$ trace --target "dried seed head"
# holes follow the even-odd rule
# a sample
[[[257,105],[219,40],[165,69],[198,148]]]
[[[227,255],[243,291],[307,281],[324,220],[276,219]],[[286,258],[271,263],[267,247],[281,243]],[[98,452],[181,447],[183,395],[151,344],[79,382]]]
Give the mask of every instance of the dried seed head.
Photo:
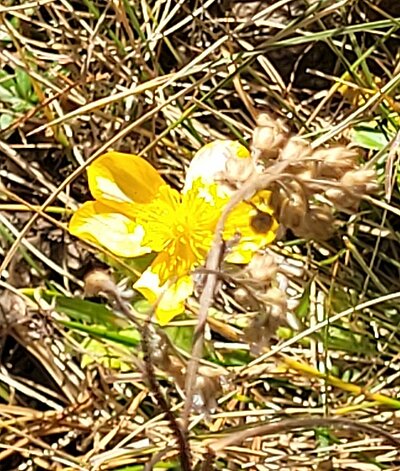
[[[266,113],[261,113],[257,118],[257,127],[254,129],[252,139],[252,147],[260,154],[256,156],[265,159],[273,159],[277,157],[280,150],[284,145],[287,139],[287,131],[281,122],[273,119]]]
[[[294,175],[298,178],[303,178],[307,180],[316,176],[316,168],[315,161],[312,157],[312,147],[306,142],[297,138],[290,138],[283,149],[280,158],[283,160],[290,162],[290,164],[286,171]]]
[[[374,171],[358,168],[358,154],[356,150],[347,148],[339,145],[329,148],[313,150],[309,143],[296,137],[290,137],[286,130],[282,131],[277,123],[268,114],[261,114],[258,119],[253,138],[253,147],[272,155],[286,164],[285,170],[278,175],[274,183],[269,184],[268,188],[271,192],[270,204],[280,224],[280,228],[289,228],[298,236],[309,238],[324,239],[329,238],[333,232],[334,220],[332,209],[330,205],[314,204],[319,200],[318,196],[325,196],[335,206],[343,208],[356,208],[363,195],[377,191],[377,186]],[[273,172],[275,162],[271,160],[264,164],[265,172]]]
[[[329,188],[325,193],[325,197],[336,207],[345,209],[352,208],[356,209],[359,203],[360,198],[354,196],[351,192],[340,187],[336,187],[334,188]]]
[[[314,152],[313,156],[318,162],[318,172],[320,177],[338,179],[342,177],[347,172],[354,169],[357,163],[358,153],[354,150],[341,146],[324,149],[319,149]]]
[[[297,236],[309,239],[324,240],[328,239],[332,234],[334,230],[334,217],[330,206],[324,204],[320,205],[311,205],[301,223],[298,227],[293,229],[294,232]]]
[[[113,295],[118,292],[118,288],[112,279],[108,271],[101,269],[94,269],[86,274],[84,278],[84,293],[85,297],[89,297],[98,296],[99,294],[106,295],[112,294]]]
[[[248,342],[250,346],[250,350],[252,354],[257,355],[266,347],[269,345],[271,338],[275,335],[278,328],[282,325],[286,325],[287,302],[285,293],[278,288],[270,288],[262,297],[266,307],[266,311],[263,313],[259,313],[255,316],[250,324],[244,331],[244,340]]]
[[[272,255],[268,254],[258,254],[256,253],[248,264],[247,271],[250,277],[255,280],[264,282],[268,282],[275,278],[278,268]]]
[[[221,391],[221,377],[219,372],[213,371],[213,369],[205,367],[201,367],[195,381],[193,400],[193,406],[195,410],[208,414],[214,412],[217,407],[217,397]]]
[[[271,198],[271,207],[273,208],[279,222],[288,228],[292,229],[300,225],[307,211],[307,201],[302,187],[298,182],[293,181],[285,188],[280,188],[273,190]]]
[[[296,166],[296,171],[291,173],[296,175],[297,179],[302,180],[305,184],[303,187],[303,191],[307,194],[314,194],[315,192],[312,186],[312,180],[318,176],[316,164],[314,166],[314,162],[310,162],[306,168],[305,164],[301,169],[299,166]]]
[[[331,188],[326,191],[325,195],[335,206],[348,209],[357,209],[361,199],[364,195],[373,193],[378,190],[378,185],[376,181],[376,175],[373,170],[365,169],[356,169],[345,173],[342,177],[337,188]]]
[[[306,141],[299,139],[295,138],[291,138],[283,149],[281,155],[281,160],[290,160],[296,163],[302,162],[307,159],[311,156],[312,152],[311,146]]]
[[[249,290],[242,287],[238,287],[233,291],[233,295],[234,299],[238,302],[243,309],[250,311],[254,311],[258,309],[259,309],[259,304],[260,304],[255,297],[249,294]]]
[[[249,158],[240,158],[236,156],[232,155],[226,160],[225,166],[225,171],[221,175],[222,180],[226,180],[227,182],[235,184],[244,182],[250,178],[256,172],[256,168],[253,159]]]
[[[345,173],[341,179],[341,183],[346,187],[353,190],[353,192],[357,193],[361,193],[361,195],[375,192],[378,188],[378,185],[376,181],[376,175],[374,170],[368,169],[357,169]]]

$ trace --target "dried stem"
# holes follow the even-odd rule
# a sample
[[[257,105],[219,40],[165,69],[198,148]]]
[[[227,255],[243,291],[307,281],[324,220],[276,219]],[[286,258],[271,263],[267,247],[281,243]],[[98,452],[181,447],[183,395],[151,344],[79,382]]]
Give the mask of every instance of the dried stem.
[[[172,431],[177,441],[179,450],[179,458],[182,471],[192,471],[190,446],[187,438],[187,434],[178,422],[162,392],[159,384],[157,380],[153,364],[150,337],[151,333],[149,327],[150,319],[150,315],[143,326],[139,325],[127,304],[121,297],[117,290],[111,294],[117,306],[125,316],[133,321],[141,333],[142,339],[142,348],[144,359],[145,370],[150,389],[156,399],[157,403],[169,422]],[[151,460],[147,469],[152,469],[153,465]]]
[[[208,447],[211,454],[216,454],[229,446],[238,444],[249,438],[257,436],[269,435],[274,434],[291,431],[298,429],[321,427],[338,427],[368,433],[375,435],[381,436],[397,447],[400,447],[400,440],[396,438],[390,433],[377,427],[371,425],[342,418],[317,418],[312,418],[290,419],[280,421],[275,423],[264,423],[248,430],[233,433],[231,428],[229,431],[229,436],[225,438],[216,441]]]
[[[162,459],[164,455],[173,449],[172,447],[166,447],[166,448],[160,451],[151,457],[151,458],[145,465],[143,471],[152,471],[155,465]]]
[[[185,387],[186,397],[183,414],[183,419],[184,429],[187,430],[188,426],[194,391],[195,383],[199,362],[202,356],[204,340],[204,331],[207,320],[208,311],[211,306],[213,299],[217,281],[217,275],[222,259],[224,245],[222,236],[226,220],[230,212],[241,202],[250,198],[259,191],[265,188],[278,178],[282,178],[284,172],[291,162],[290,159],[278,162],[268,169],[268,174],[253,176],[238,190],[233,195],[225,207],[217,224],[212,245],[208,255],[205,267],[206,271],[204,275],[206,279],[204,287],[200,297],[200,306],[198,316],[198,322],[195,330],[191,358],[188,364],[185,383]]]
[[[177,440],[179,451],[179,458],[182,471],[192,471],[190,447],[187,437],[187,435],[184,430],[177,421],[162,392],[159,384],[156,378],[152,358],[150,343],[149,321],[146,322],[142,330],[142,348],[144,356],[144,362],[147,378],[152,392],[160,408],[164,413]]]

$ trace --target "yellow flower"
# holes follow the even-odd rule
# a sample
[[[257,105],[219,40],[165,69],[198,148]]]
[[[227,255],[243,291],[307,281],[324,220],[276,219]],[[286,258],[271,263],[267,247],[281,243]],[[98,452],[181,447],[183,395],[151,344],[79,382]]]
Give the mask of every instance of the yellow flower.
[[[96,201],[86,202],[77,210],[70,221],[69,230],[74,235],[104,247],[120,257],[135,257],[153,252],[159,254],[133,286],[151,303],[157,303],[156,315],[159,322],[165,324],[184,311],[185,300],[192,294],[194,286],[192,271],[204,262],[211,245],[216,225],[223,209],[229,199],[230,189],[219,182],[227,159],[248,159],[249,165],[253,165],[248,151],[236,141],[217,141],[202,148],[194,158],[188,172],[184,190],[180,193],[168,185],[148,162],[135,155],[110,152],[97,159],[88,169],[89,190]],[[248,263],[255,251],[273,241],[278,226],[268,205],[270,193],[262,190],[249,202],[242,202],[230,213],[224,231],[224,240],[233,242],[233,247],[225,260],[232,263]]]

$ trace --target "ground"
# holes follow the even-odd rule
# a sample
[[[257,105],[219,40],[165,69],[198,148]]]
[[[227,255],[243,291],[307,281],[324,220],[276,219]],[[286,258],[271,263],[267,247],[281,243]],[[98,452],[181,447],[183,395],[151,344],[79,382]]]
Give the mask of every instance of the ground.
[[[289,136],[303,137],[314,149],[347,144],[359,152],[359,166],[375,170],[380,189],[363,197],[359,208],[335,212],[335,231],[325,242],[298,236],[290,231],[270,248],[283,266],[288,266],[289,298],[298,302],[292,312],[296,322],[273,330],[260,350],[251,353],[242,329],[248,312],[237,295],[237,280],[221,273],[206,335],[203,370],[212,382],[206,383],[208,412],[191,414],[189,440],[193,468],[208,460],[207,469],[308,470],[400,470],[399,445],[399,303],[400,294],[398,153],[399,5],[388,0],[200,2],[110,0],[3,0],[0,9],[0,243],[1,247],[0,354],[0,470],[100,470],[185,469],[177,452],[177,433],[172,422],[182,414],[185,388],[151,355],[143,355],[143,332],[125,314],[116,300],[92,293],[84,299],[85,275],[104,268],[125,294],[130,296],[132,282],[149,260],[120,260],[69,235],[67,226],[72,213],[90,198],[85,171],[88,163],[110,149],[142,155],[172,187],[181,190],[191,157],[202,146],[217,139],[233,139],[249,147],[259,113],[267,112]],[[198,306],[194,297],[185,317],[179,317],[161,331],[147,329],[149,339],[185,361],[191,350]],[[142,325],[147,322],[147,307],[136,293],[130,300]],[[225,377],[220,388],[213,375]],[[210,443],[216,454],[206,454]]]

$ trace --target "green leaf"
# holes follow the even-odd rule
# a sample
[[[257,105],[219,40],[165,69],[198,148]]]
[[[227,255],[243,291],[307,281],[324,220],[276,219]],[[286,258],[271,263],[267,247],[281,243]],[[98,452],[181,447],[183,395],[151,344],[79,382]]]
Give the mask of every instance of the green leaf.
[[[375,354],[376,350],[366,337],[360,334],[355,333],[343,327],[329,326],[328,347],[332,349],[340,350],[355,353],[370,354]]]
[[[208,356],[207,359],[212,362],[223,366],[243,366],[248,364],[253,358],[248,351],[239,349],[232,349],[231,351],[225,350],[223,353],[219,352],[218,358]]]
[[[319,427],[315,429],[315,433],[318,445],[318,447],[322,447],[323,448],[329,446],[333,443],[338,443],[340,442],[331,430],[327,428],[321,427]]]
[[[113,342],[108,342],[101,341],[91,338],[87,338],[81,343],[86,353],[82,355],[81,364],[81,369],[93,363],[98,363],[108,368],[125,372],[132,370],[132,366],[124,360],[130,357],[131,353],[129,349]]]
[[[104,254],[99,255],[99,258],[105,263],[111,267],[116,268],[117,272],[124,276],[132,277],[132,274],[136,272],[137,277],[147,268],[156,257],[156,253],[152,253],[129,259],[125,259],[123,264],[119,263],[116,259]]]
[[[167,334],[170,340],[173,345],[186,351],[191,352],[193,342],[194,332],[194,328],[190,326],[172,326],[164,328],[165,333]]]
[[[17,96],[17,93],[15,84],[13,81],[13,85],[8,88],[4,87],[0,82],[0,102],[11,104],[10,105],[13,111],[18,112],[23,112],[27,111],[32,108],[32,104]]]
[[[297,307],[295,313],[297,318],[302,319],[303,319],[307,316],[309,312],[310,302],[310,283],[308,283],[303,292],[303,294]]]
[[[7,81],[3,82],[0,82],[0,103],[1,101],[6,102],[10,102],[11,99],[14,98],[14,94],[12,93],[10,89],[14,84],[13,80],[10,86],[8,79]],[[6,88],[5,84],[9,85]]]
[[[21,22],[19,18],[14,16],[12,18],[11,16],[10,22],[14,29],[18,30],[20,26]],[[26,8],[24,12],[26,16],[27,14],[27,10]]]
[[[0,70],[0,86],[3,87],[8,90],[15,86],[14,77],[3,70]]]
[[[352,141],[361,147],[372,150],[382,150],[388,145],[389,141],[387,137],[382,130],[370,124],[365,124],[360,126],[356,126],[352,131],[351,136]]]
[[[3,130],[9,127],[12,123],[14,119],[12,115],[5,113],[4,113],[0,115],[0,130]]]
[[[103,305],[82,299],[60,296],[56,298],[56,310],[66,315],[72,319],[79,320],[85,322],[107,326],[126,326],[129,324],[124,319],[118,318],[113,312]]]
[[[352,290],[345,290],[340,287],[333,288],[331,299],[331,303],[332,309],[336,312],[340,312],[352,307],[356,306],[358,302],[357,293]]]
[[[135,329],[131,328],[132,329],[111,330],[107,327],[100,325],[93,325],[91,326],[85,325],[79,322],[71,321],[60,321],[61,324],[72,329],[92,335],[97,337],[115,342],[128,347],[137,347],[140,342],[140,336],[139,332]]]
[[[32,85],[30,77],[24,70],[20,68],[16,68],[16,88],[19,95],[22,98],[26,101],[29,101],[32,91]]]

